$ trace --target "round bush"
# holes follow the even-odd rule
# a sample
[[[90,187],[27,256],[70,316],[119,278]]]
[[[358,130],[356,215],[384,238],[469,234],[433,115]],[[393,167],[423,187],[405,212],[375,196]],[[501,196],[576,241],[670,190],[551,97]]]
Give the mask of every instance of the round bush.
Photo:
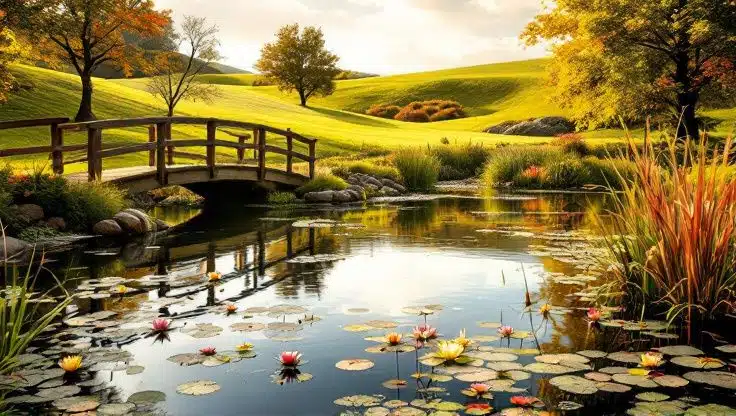
[[[448,107],[437,112],[430,117],[430,121],[433,122],[456,119],[465,117],[465,114],[462,108],[452,107]]]
[[[377,117],[384,118],[392,119],[401,111],[400,107],[393,105],[374,105],[366,111],[366,114]]]
[[[554,161],[551,161],[545,165],[541,175],[541,183],[545,188],[552,189],[564,189],[583,186],[589,180],[590,174],[587,166],[579,158],[573,157],[569,157]]]
[[[576,133],[570,133],[568,134],[564,134],[559,136],[553,140],[552,144],[558,146],[562,147],[565,152],[570,153],[574,153],[581,156],[585,156],[589,155],[591,151],[583,139],[582,136]]]
[[[411,122],[425,123],[430,121],[428,114],[422,110],[413,110],[409,109],[407,112],[408,106],[400,111],[395,117],[396,120]]]

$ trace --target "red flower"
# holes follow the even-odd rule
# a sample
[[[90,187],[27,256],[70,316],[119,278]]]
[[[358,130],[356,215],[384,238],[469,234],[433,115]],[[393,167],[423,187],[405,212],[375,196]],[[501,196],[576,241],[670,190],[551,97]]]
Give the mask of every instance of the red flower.
[[[199,350],[200,352],[200,354],[207,356],[212,356],[216,354],[216,348],[214,347],[208,346],[210,347],[206,347]]]
[[[525,396],[513,396],[510,400],[511,403],[517,406],[523,407],[527,407],[532,406],[540,401],[539,399],[535,397]]]

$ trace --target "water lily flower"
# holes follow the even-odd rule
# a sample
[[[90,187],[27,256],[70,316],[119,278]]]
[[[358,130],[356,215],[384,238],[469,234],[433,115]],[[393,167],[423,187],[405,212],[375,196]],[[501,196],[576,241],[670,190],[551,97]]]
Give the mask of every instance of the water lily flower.
[[[388,333],[385,337],[386,342],[390,345],[395,346],[400,344],[401,343],[402,335],[398,333],[394,332],[390,333]]]
[[[222,276],[221,273],[217,272],[211,272],[207,274],[208,281],[211,282],[216,282],[220,280]]]
[[[486,411],[489,413],[492,411],[492,407],[487,403],[470,403],[466,405],[466,411],[469,415],[473,410]]]
[[[111,288],[111,292],[115,294],[124,295],[129,289],[127,286],[123,285],[118,285]]]
[[[211,346],[206,347],[202,348],[199,350],[200,354],[207,356],[212,356],[216,354],[216,348]]]
[[[236,346],[236,350],[239,352],[247,352],[252,350],[254,346],[254,345],[250,343],[245,342]]]
[[[502,326],[496,331],[504,338],[509,338],[514,332],[514,328],[510,326]]]
[[[423,342],[437,337],[437,329],[427,324],[422,324],[417,326],[413,330],[413,336],[416,340],[423,341]]]
[[[458,337],[457,337],[453,340],[454,342],[463,346],[463,348],[466,348],[472,344],[473,342],[472,340],[466,337],[466,330],[462,329],[460,332]]]
[[[602,316],[602,312],[599,310],[593,307],[592,307],[588,309],[587,314],[588,319],[592,322],[599,322]]]
[[[474,383],[470,385],[470,389],[475,392],[477,396],[481,396],[488,393],[489,392],[491,387],[487,384],[481,383]]]
[[[452,341],[440,341],[437,346],[437,352],[433,353],[435,357],[442,359],[446,361],[453,361],[460,357],[464,351],[464,347],[461,345]]]
[[[514,396],[510,398],[510,402],[514,405],[522,407],[528,407],[533,405],[539,402],[540,400],[539,399],[535,397],[523,396]]]
[[[295,367],[299,365],[301,361],[302,354],[297,351],[285,351],[280,354],[279,360],[283,366],[290,367]]]
[[[57,364],[66,372],[71,373],[75,372],[81,368],[82,364],[82,357],[79,355],[73,355],[67,356],[62,358]]]
[[[157,318],[152,321],[152,331],[156,333],[167,332],[170,328],[171,321],[163,318]]]
[[[230,314],[236,312],[238,308],[237,307],[235,304],[229,304],[225,306],[226,312],[226,313]]]
[[[654,368],[658,367],[663,364],[663,355],[659,353],[649,352],[641,355],[641,366],[645,368]]]
[[[541,306],[539,310],[540,315],[547,317],[549,314],[551,310],[551,305],[547,304],[545,304]]]

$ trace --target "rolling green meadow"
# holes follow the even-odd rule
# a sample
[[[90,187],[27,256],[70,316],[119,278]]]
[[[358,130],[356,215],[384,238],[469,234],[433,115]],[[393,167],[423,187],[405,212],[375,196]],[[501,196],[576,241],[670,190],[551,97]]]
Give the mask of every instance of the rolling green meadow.
[[[451,142],[464,143],[471,142],[492,145],[500,143],[520,144],[548,142],[551,138],[494,135],[481,132],[488,126],[504,121],[565,114],[563,110],[548,100],[549,90],[545,80],[545,60],[531,60],[410,74],[338,81],[335,95],[311,100],[308,108],[299,107],[296,94],[284,94],[274,86],[251,86],[257,74],[204,74],[204,81],[219,85],[219,97],[213,102],[182,102],[177,108],[177,115],[212,117],[261,123],[280,128],[289,128],[301,134],[320,139],[317,148],[319,157],[349,154],[364,148],[396,149],[401,147],[435,145],[445,137]],[[81,91],[77,76],[29,66],[17,65],[11,69],[25,87],[11,96],[9,102],[1,107],[0,120],[48,117],[74,116]],[[163,115],[166,107],[146,91],[147,79],[139,78],[113,80],[95,79],[94,110],[98,118],[124,118]],[[413,101],[431,99],[456,100],[466,107],[468,118],[431,123],[410,123],[367,116],[364,112],[373,104],[390,104],[403,105]],[[46,144],[49,139],[46,129],[27,129],[3,132],[2,148],[7,148]],[[144,129],[107,131],[103,140],[106,145],[142,142],[148,138]],[[727,135],[736,117],[736,108],[703,111],[706,116],[721,121],[715,133]],[[623,140],[623,130],[605,129],[582,134],[589,144]],[[147,154],[141,153],[106,160],[106,167],[146,163]],[[173,135],[180,138],[201,136],[204,132],[194,127],[176,126]],[[68,134],[65,143],[82,143],[87,139],[81,134]],[[86,166],[76,164],[67,166],[67,172],[83,170]],[[38,160],[14,160],[23,165],[45,163]]]

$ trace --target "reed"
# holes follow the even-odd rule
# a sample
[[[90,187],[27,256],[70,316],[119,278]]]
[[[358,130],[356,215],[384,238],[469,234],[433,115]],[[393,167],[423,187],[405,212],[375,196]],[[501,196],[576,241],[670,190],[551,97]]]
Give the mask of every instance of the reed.
[[[693,333],[693,328],[733,312],[736,305],[736,182],[731,175],[718,174],[729,169],[729,161],[732,138],[728,139],[722,152],[717,149],[710,152],[706,149],[706,137],[702,138],[699,143],[670,141],[664,160],[658,160],[648,133],[643,150],[638,150],[629,137],[630,153],[635,166],[633,181],[619,174],[622,193],[610,192],[616,207],[610,212],[613,232],[607,239],[608,246],[618,265],[610,269],[629,293],[629,301],[633,301],[635,292],[640,293],[641,311],[647,305],[664,314],[670,322],[680,320],[685,324],[689,342]],[[605,219],[598,217],[599,224],[603,225]]]

